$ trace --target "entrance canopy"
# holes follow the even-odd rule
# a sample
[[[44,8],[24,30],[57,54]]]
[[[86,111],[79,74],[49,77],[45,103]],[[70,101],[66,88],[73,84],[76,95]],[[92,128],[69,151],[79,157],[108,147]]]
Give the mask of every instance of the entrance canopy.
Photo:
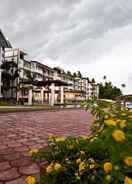
[[[66,82],[59,80],[48,80],[46,81],[39,81],[37,82],[37,86],[48,86],[46,85],[50,86],[51,84],[55,84],[55,86],[69,86],[72,84],[69,84]]]

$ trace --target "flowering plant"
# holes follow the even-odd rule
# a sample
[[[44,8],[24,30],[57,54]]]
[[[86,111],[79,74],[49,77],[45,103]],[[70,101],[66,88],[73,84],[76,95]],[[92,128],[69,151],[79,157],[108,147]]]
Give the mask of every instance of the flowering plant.
[[[36,161],[40,161],[47,160],[48,164],[46,168],[42,170],[40,179],[39,183],[44,184],[88,184],[86,183],[92,184],[132,184],[132,128],[132,112],[126,111],[127,110],[116,109],[113,113],[105,112],[100,116],[102,120],[98,119],[99,124],[104,125],[98,127],[89,135],[84,135],[76,138],[74,137],[60,138],[53,135],[49,135],[48,147],[44,149],[34,152],[32,157]],[[97,120],[94,122],[97,123]]]

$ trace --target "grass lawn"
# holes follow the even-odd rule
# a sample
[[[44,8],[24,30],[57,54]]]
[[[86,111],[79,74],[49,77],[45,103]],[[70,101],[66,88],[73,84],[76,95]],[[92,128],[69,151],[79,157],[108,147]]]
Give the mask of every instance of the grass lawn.
[[[50,110],[55,109],[55,108],[48,105],[36,105],[32,106],[0,106],[0,113],[4,113],[5,111],[5,113],[10,112],[16,112],[31,111],[46,110]]]
[[[17,112],[23,112],[32,111],[47,110],[52,110],[67,109],[72,109],[76,107],[70,106],[69,107],[67,106],[68,107],[58,105],[58,106],[56,105],[53,107],[49,105],[37,105],[29,106],[27,105],[19,106],[15,105],[17,106],[0,106],[0,113]]]

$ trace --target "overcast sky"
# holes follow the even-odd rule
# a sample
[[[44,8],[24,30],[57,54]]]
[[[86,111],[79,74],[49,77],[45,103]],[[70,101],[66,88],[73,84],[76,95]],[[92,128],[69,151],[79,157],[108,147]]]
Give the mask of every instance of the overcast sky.
[[[108,80],[110,80],[119,87],[124,82],[126,85],[125,93],[132,93],[132,0],[0,0],[0,27],[8,38],[14,47],[20,48],[27,52],[31,58],[37,59],[45,64],[52,66],[59,66],[67,70],[75,71],[80,70],[84,76],[93,77],[98,81],[102,81],[102,77],[106,75]]]

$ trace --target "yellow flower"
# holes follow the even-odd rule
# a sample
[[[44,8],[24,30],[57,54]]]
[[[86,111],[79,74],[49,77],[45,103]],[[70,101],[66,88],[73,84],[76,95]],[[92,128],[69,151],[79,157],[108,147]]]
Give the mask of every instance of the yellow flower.
[[[40,151],[36,148],[32,148],[29,152],[30,155],[36,154]]]
[[[126,125],[126,120],[121,120],[121,122],[119,124],[121,128],[122,128],[126,127],[127,123]]]
[[[104,165],[104,169],[105,173],[110,173],[112,171],[113,167],[111,163],[110,162],[106,162]]]
[[[122,116],[126,116],[126,113],[121,113]]]
[[[86,140],[90,137],[83,135],[79,137],[83,139]]]
[[[98,139],[97,135],[96,137],[95,135],[91,140],[90,138],[90,142],[92,142]]]
[[[109,115],[105,115],[104,118],[104,119],[108,119],[109,117]]]
[[[52,134],[49,134],[48,137],[50,139],[56,138],[56,136]]]
[[[132,184],[132,179],[127,177],[126,175],[124,182],[124,184]]]
[[[115,120],[118,122],[116,123],[119,123],[123,120],[120,119]]]
[[[36,184],[36,178],[32,176],[28,176],[26,179],[26,183],[29,184]]]
[[[90,139],[94,136],[92,135],[93,134],[89,135],[88,134],[87,139]]]
[[[79,158],[76,160],[76,164],[80,164],[81,163],[81,159]]]
[[[54,168],[56,172],[59,172],[60,171],[62,166],[60,165],[62,164],[56,163],[55,162]]]
[[[111,119],[107,120],[104,121],[106,125],[111,126],[116,126],[116,124],[117,124],[115,120]]]
[[[132,156],[129,156],[125,158],[124,163],[128,166],[132,166]]]
[[[112,134],[113,139],[120,142],[121,140],[122,142],[125,138],[125,133],[123,131],[116,129],[118,130],[115,130]]]
[[[80,163],[79,166],[79,172],[83,171],[85,169],[86,165],[84,161]]]
[[[95,168],[95,164],[90,164],[89,168],[92,169],[94,169]]]
[[[65,140],[66,139],[62,137],[60,138],[56,138],[56,142],[64,142]]]
[[[53,164],[51,164],[47,166],[46,171],[49,175],[53,170]]]
[[[88,161],[93,164],[95,163],[95,160],[93,158],[89,158]]]
[[[132,115],[129,115],[128,118],[131,119],[132,119]]]

